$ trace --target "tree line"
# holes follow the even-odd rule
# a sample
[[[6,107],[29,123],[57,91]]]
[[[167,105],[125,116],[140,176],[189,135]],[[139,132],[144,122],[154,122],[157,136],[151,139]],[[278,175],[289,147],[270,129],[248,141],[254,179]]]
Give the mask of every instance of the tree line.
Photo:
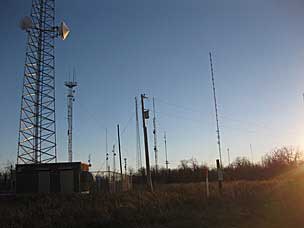
[[[224,179],[228,181],[237,180],[266,180],[287,172],[301,165],[304,165],[303,155],[302,151],[293,147],[288,147],[284,146],[273,150],[262,157],[261,162],[255,163],[251,162],[247,157],[238,157],[230,164],[223,167],[223,171]],[[177,168],[166,170],[164,167],[158,170],[152,169],[152,178],[155,183],[177,183],[200,182],[205,181],[207,171],[208,169],[208,176],[210,181],[216,181],[218,176],[216,167],[209,167],[205,164],[200,165],[197,160],[192,158],[188,160],[182,160]],[[144,176],[145,171],[143,168],[133,175],[133,183],[140,183],[145,181]]]

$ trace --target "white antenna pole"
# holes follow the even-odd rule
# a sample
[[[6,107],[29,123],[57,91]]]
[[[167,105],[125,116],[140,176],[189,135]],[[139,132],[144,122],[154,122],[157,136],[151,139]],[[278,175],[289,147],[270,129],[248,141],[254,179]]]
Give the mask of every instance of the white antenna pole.
[[[74,88],[75,87],[77,86],[77,82],[73,81],[69,81],[65,82],[65,86],[68,88],[67,101],[67,105],[68,113],[67,111],[68,129],[68,161],[71,162],[73,161],[72,154],[73,156],[72,149],[72,134],[73,126],[72,128],[73,120],[73,102],[75,101],[74,96],[75,91]],[[73,73],[73,79],[75,74],[75,69]]]

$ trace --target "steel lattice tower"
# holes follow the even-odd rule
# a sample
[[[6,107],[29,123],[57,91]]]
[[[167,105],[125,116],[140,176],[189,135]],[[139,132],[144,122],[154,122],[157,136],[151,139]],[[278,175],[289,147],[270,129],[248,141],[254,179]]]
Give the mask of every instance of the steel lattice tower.
[[[73,119],[73,102],[75,101],[74,98],[74,92],[75,94],[74,87],[78,86],[77,85],[77,82],[73,81],[69,81],[65,82],[65,85],[68,89],[67,100],[68,100],[67,104],[67,108],[68,132],[68,161],[71,162],[72,162],[72,154],[73,156],[72,149],[72,133],[73,127],[72,129]]]
[[[27,42],[26,57],[24,71],[23,87],[20,118],[18,148],[17,163],[41,163],[56,162],[56,136],[55,113],[55,67],[54,44],[54,39],[60,35],[64,40],[69,32],[65,24],[63,22],[60,28],[55,25],[55,0],[32,0],[32,4],[31,15],[23,20],[21,26],[28,34]]]

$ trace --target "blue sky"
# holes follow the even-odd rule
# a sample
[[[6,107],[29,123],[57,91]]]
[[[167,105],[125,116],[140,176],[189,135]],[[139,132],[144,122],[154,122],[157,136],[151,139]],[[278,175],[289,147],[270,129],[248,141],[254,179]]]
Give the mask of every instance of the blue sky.
[[[135,167],[135,142],[134,97],[144,93],[151,97],[155,96],[158,122],[159,161],[164,167],[164,152],[163,133],[167,131],[169,160],[172,166],[177,166],[180,160],[194,157],[200,162],[213,164],[218,155],[208,52],[213,51],[223,153],[223,164],[227,163],[226,150],[229,146],[232,159],[238,156],[250,156],[250,144],[252,144],[255,161],[259,161],[261,156],[275,147],[289,145],[302,148],[304,144],[303,137],[304,108],[302,94],[304,90],[303,68],[304,56],[303,1],[263,0],[250,1],[238,0],[225,1],[213,0],[127,0],[99,0],[83,1],[79,0],[69,1],[56,1],[56,22],[63,20],[71,27],[70,37],[65,41],[56,40],[56,89],[58,156],[59,161],[67,161],[66,91],[63,84],[75,66],[79,85],[76,90],[76,100],[74,104],[74,160],[87,161],[88,154],[92,154],[93,170],[104,167],[105,153],[105,127],[109,133],[109,149],[116,140],[116,126],[118,122],[125,131],[122,135],[122,147],[123,157],[127,157],[130,165]],[[19,20],[30,13],[31,0],[2,0],[0,11],[0,23],[2,30],[0,40],[1,77],[0,92],[1,118],[0,143],[0,163],[16,159],[19,114],[26,43],[26,35],[18,27]],[[153,156],[152,119],[148,124],[150,139],[151,164],[154,164]],[[151,99],[146,106],[152,108]]]

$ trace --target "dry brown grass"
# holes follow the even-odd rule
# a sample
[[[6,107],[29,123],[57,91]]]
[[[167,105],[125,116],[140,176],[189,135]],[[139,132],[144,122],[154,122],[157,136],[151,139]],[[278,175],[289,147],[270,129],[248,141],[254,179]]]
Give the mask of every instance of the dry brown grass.
[[[211,197],[206,200],[204,184],[189,184],[165,185],[157,186],[157,190],[153,193],[147,192],[132,192],[108,195],[97,194],[83,195],[76,194],[66,195],[59,194],[55,195],[44,195],[20,196],[15,200],[0,202],[0,227],[123,227],[191,227],[289,227],[304,227],[304,176],[302,171],[289,174],[283,178],[267,181],[241,182],[224,183],[224,191],[222,197],[218,193],[216,183],[211,184]]]

